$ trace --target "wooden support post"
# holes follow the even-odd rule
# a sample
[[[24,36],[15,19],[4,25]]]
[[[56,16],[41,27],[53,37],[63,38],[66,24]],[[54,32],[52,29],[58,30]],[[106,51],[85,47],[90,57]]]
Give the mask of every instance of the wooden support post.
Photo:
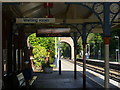
[[[21,71],[22,67],[22,57],[23,59],[22,54],[22,50],[24,46],[23,45],[24,41],[23,43],[23,38],[24,34],[23,36],[24,32],[23,34],[23,28],[21,28],[23,27],[19,28],[18,33],[18,71]]]
[[[14,34],[14,36],[13,39],[14,37],[13,42],[14,45],[13,50],[13,58],[14,62],[13,60],[14,66],[13,64],[14,68],[13,66],[14,69],[14,71],[15,73],[17,69],[16,68],[16,51],[17,45],[16,47],[17,43],[17,38]]]
[[[13,60],[14,66],[14,72],[16,72],[16,49],[14,45],[14,47],[13,54],[14,52],[13,56],[14,55],[13,59],[14,61]]]
[[[8,75],[10,73],[12,73],[12,66],[13,62],[12,57],[12,25],[9,21],[8,24],[8,28],[7,28],[9,32],[8,33],[7,44],[8,42],[7,47],[8,51],[7,54],[8,52],[7,56],[8,54],[7,61],[8,59],[7,64],[8,68],[7,66],[8,73],[7,71]]]
[[[23,48],[21,49],[21,59],[22,57],[21,66],[23,70],[25,68],[24,64],[25,66],[24,62],[27,61],[31,60],[28,58],[28,52],[27,41],[27,37],[25,36],[25,32],[22,33],[23,39],[22,41],[23,45],[22,43],[23,47],[22,45]],[[22,53],[24,53],[24,57],[22,54]]]
[[[20,60],[20,50],[22,47],[22,43],[21,42],[22,38],[21,34],[22,36],[22,32],[19,28],[18,33],[18,71],[22,70],[21,69]]]
[[[18,71],[20,71],[20,48],[18,48]]]

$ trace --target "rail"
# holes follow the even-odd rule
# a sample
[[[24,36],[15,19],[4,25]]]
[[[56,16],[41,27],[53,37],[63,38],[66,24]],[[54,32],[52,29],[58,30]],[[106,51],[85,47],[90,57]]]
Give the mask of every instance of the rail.
[[[103,65],[98,65],[98,64],[94,65],[95,63],[91,63],[89,64],[88,63],[86,64],[87,67],[86,67],[87,69],[94,71],[100,74],[104,75],[105,73],[104,73],[104,68],[103,68]],[[111,67],[109,71],[110,79],[115,80],[115,81],[120,82],[120,71],[114,68],[113,70]],[[80,66],[83,67],[83,63],[82,62],[80,59],[79,61],[76,61],[76,64]],[[74,63],[74,61],[71,60],[69,60],[70,62]],[[96,62],[97,63],[97,62]]]

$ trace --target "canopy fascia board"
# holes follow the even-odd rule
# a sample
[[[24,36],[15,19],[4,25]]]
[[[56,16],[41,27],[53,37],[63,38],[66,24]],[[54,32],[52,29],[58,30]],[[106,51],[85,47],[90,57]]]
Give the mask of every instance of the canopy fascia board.
[[[60,24],[64,23],[68,24],[76,24],[89,23],[99,23],[99,20],[97,19],[67,19],[66,18],[65,23],[63,19],[47,18],[16,18],[16,23],[19,24],[40,24],[53,23]],[[115,19],[113,23],[120,23],[120,20],[118,19],[116,19],[116,21]]]

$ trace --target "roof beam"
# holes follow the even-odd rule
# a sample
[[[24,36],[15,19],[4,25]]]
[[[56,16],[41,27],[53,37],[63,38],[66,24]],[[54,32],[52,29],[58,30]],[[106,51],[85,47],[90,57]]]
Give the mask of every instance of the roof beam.
[[[65,23],[75,24],[78,23],[78,24],[83,23],[97,23],[101,22],[97,19],[66,19],[66,22]],[[64,23],[62,19],[55,19],[55,23]],[[115,19],[113,23],[120,23],[120,19]]]
[[[120,28],[120,24],[116,24],[112,26],[112,29],[116,29]]]
[[[97,19],[66,19],[66,22],[64,23],[74,24],[79,23],[77,24],[84,23],[99,23],[99,20]],[[55,23],[63,23],[65,22],[61,19],[55,19]]]
[[[42,8],[39,8],[43,5],[38,5],[40,6],[37,6],[28,10],[23,13],[23,16],[26,16],[33,12],[37,11],[38,10]]]

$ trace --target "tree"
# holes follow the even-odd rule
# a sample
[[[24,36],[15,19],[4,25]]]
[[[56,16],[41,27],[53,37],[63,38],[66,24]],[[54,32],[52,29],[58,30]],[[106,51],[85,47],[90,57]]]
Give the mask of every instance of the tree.
[[[90,33],[87,38],[87,39],[86,43],[90,45],[91,48],[90,52],[91,51],[90,53],[92,57],[96,57],[97,58],[98,57],[97,53],[98,55],[98,51],[100,48],[100,44],[104,43],[103,42],[101,34],[97,33]],[[82,49],[83,51],[82,41],[81,36],[78,40],[78,53],[76,54],[79,54]]]
[[[44,47],[37,45],[33,47],[33,52],[35,60],[37,58],[39,60],[46,56],[47,55],[47,51],[46,51],[45,47]]]
[[[118,41],[118,39],[115,39],[115,36],[119,36],[119,38],[120,38],[120,28],[117,29],[115,29],[111,31],[111,39],[110,39],[110,57],[114,60],[115,60],[115,57],[116,57],[116,49],[118,49],[118,42],[120,42],[120,41]],[[120,40],[120,39],[119,40]],[[119,44],[120,45],[120,44]],[[120,46],[119,47],[120,47]]]
[[[36,37],[36,33],[31,34],[29,37],[28,37],[30,45],[33,47],[33,52],[35,60],[34,60],[37,64],[39,67],[41,60],[42,62],[45,58],[42,57],[47,57],[49,52],[50,51],[51,51],[50,58],[50,62],[53,63],[54,61],[55,48],[54,44],[55,46],[55,38],[53,37]]]
[[[45,47],[46,50],[52,50],[53,53],[55,53],[55,38],[53,37],[36,37],[36,33],[34,33],[30,35],[29,38],[29,43],[33,46],[39,45],[40,46]]]
[[[45,48],[38,45],[37,45],[33,47],[34,61],[36,66],[39,67],[41,66],[42,60],[43,62],[46,56],[47,56],[47,52]]]
[[[61,56],[63,56],[65,58],[71,58],[71,46],[69,44],[65,43],[61,43],[60,45],[61,49]]]

